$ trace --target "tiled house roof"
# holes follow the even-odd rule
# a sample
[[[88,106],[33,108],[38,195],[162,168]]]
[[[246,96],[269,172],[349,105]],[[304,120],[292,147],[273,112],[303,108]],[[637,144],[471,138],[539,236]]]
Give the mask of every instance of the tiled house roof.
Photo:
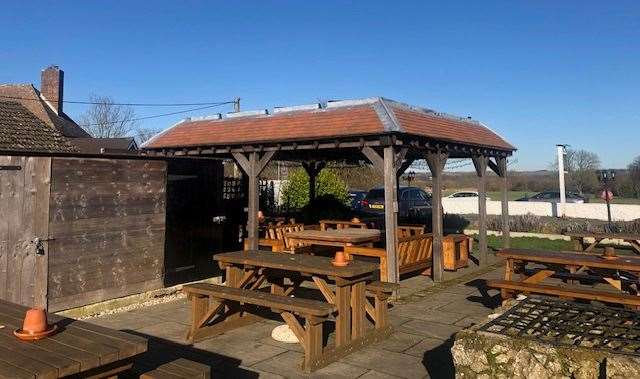
[[[330,102],[326,107],[291,107],[287,109],[278,109],[271,114],[230,115],[226,117],[210,118],[184,121],[158,134],[144,144],[141,148],[153,149],[201,146],[234,145],[283,141],[295,141],[401,133],[440,140],[508,151],[514,151],[515,147],[484,125],[476,121],[442,114],[431,110],[411,106],[382,98],[371,98],[367,99]]]
[[[73,152],[77,151],[57,129],[48,126],[25,107],[17,102],[5,101],[0,101],[0,150],[5,151],[27,151],[50,152]]]
[[[121,138],[74,138],[69,140],[71,144],[75,145],[81,153],[114,153],[119,152],[121,153],[134,151],[138,149],[137,143],[133,137],[123,137]]]
[[[30,84],[0,84],[0,101],[7,101],[18,102],[49,127],[57,129],[63,136],[74,138],[75,137],[89,137],[91,136],[64,113],[56,114],[44,101],[41,97],[39,91]]]

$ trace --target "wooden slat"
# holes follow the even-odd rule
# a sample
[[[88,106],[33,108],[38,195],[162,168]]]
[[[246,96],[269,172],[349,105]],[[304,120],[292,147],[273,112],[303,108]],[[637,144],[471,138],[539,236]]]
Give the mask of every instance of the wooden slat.
[[[57,351],[67,351],[71,349],[80,351],[73,351],[73,356],[83,362],[83,371],[95,367],[113,362],[119,359],[118,354],[118,349],[95,342],[87,338],[80,336],[75,336],[68,333],[57,333],[45,339],[38,341],[38,344],[43,346],[50,350]],[[4,309],[0,309],[0,321],[9,327],[13,330],[20,328],[22,323],[22,318],[6,314]]]
[[[47,379],[49,378],[54,379],[59,377],[58,369],[52,365],[39,361],[29,354],[20,349],[17,349],[10,346],[0,345],[0,361],[13,365],[31,373],[37,378],[42,379]]]
[[[576,298],[636,306],[640,306],[640,296],[621,294],[609,293],[601,291],[578,288],[566,288],[548,285],[534,284],[504,280],[489,280],[486,284],[490,287],[507,290],[538,293],[563,297]]]
[[[80,363],[74,360],[69,358],[62,354],[44,349],[36,343],[31,343],[19,341],[15,336],[11,336],[4,334],[0,334],[0,345],[8,349],[30,356],[39,361],[56,368],[59,376],[71,375],[80,371]]]
[[[119,358],[123,359],[146,351],[147,347],[147,341],[145,338],[124,332],[107,328],[81,321],[74,320],[53,314],[48,314],[49,321],[53,323],[57,323],[65,329],[65,333],[55,334],[68,334],[87,339],[91,341],[115,348],[119,351]],[[3,314],[20,319],[24,316],[26,309],[4,301],[0,301],[0,314]]]
[[[206,379],[210,378],[210,367],[206,365],[188,360],[183,358],[179,358],[175,360],[161,365],[152,371],[142,374],[141,377],[143,379],[180,378],[184,379],[191,378]]]
[[[305,230],[286,233],[284,237],[300,240],[320,241],[356,244],[374,242],[380,238],[380,231],[376,229],[364,229],[346,228],[344,229],[320,230]]]
[[[640,271],[640,257],[632,256],[620,256],[616,259],[612,260],[603,259],[600,255],[580,253],[569,251],[552,251],[528,249],[503,249],[497,253],[497,256],[509,259],[543,263],[550,263],[566,265],[571,265],[635,271]]]
[[[277,295],[259,291],[241,289],[206,283],[194,283],[183,287],[183,291],[189,293],[193,293],[205,295],[220,299],[224,299],[278,309],[302,314],[320,316],[326,316],[334,310],[333,306],[327,303],[313,300]]]
[[[270,252],[258,251],[239,251],[235,252],[216,254],[213,259],[224,264],[245,265],[290,271],[321,275],[326,275],[336,277],[349,278],[369,274],[377,270],[377,264],[368,262],[354,261],[343,267],[336,267],[331,264],[331,258],[318,256],[302,255],[276,254]]]
[[[6,362],[0,360],[0,378],[25,378],[23,379],[31,378],[35,378],[34,374],[19,367],[14,366]]]
[[[47,351],[57,353],[78,362],[82,371],[99,366],[101,362],[100,358],[97,354],[86,351],[78,347],[78,344],[73,344],[76,346],[71,346],[51,338],[48,338],[38,341],[35,345]],[[20,320],[10,318],[4,315],[0,315],[0,323],[7,327],[0,329],[0,334],[7,337],[16,339],[13,334],[13,330],[20,328]],[[113,349],[111,349],[114,358],[117,358],[117,352]]]
[[[299,342],[303,345],[305,344],[305,333],[304,328],[300,325],[298,321],[294,315],[288,312],[282,312],[280,315],[286,323],[297,338]]]
[[[327,301],[327,302],[331,304],[335,304],[335,296],[334,292],[330,289],[326,281],[320,277],[314,276],[313,275],[312,279]]]
[[[48,210],[49,234],[55,239],[49,242],[48,287],[50,310],[83,305],[131,294],[131,289],[152,289],[160,287],[163,274],[164,253],[166,193],[166,162],[125,159],[85,159],[56,157],[51,160],[51,190]]]

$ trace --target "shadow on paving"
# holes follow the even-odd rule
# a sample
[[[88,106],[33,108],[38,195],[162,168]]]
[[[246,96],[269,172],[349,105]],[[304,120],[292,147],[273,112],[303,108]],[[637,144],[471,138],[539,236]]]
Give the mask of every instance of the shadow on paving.
[[[424,353],[422,362],[431,378],[446,379],[451,378],[455,378],[455,369],[451,349],[454,343],[455,335],[445,341],[440,345]]]
[[[498,308],[502,304],[502,299],[500,293],[492,296],[488,292],[489,288],[485,279],[475,279],[471,281],[464,284],[466,286],[472,287],[476,287],[481,296],[472,295],[467,297],[468,301],[482,304],[484,307],[492,309]]]
[[[180,344],[164,339],[131,330],[123,330],[123,331],[146,338],[148,341],[148,351],[136,358],[130,378],[136,378],[141,374],[152,370],[163,364],[182,358],[209,366],[211,369],[211,377],[223,377],[247,379],[259,377],[259,373],[240,367],[240,360],[204,350],[185,345]]]

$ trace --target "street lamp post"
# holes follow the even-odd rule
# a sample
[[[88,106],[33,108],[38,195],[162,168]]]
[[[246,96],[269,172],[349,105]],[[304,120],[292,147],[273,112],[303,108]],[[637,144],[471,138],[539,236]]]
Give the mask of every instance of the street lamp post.
[[[405,180],[407,181],[407,185],[410,186],[411,186],[411,182],[415,179],[416,173],[413,171],[409,171],[405,176]]]
[[[608,170],[598,170],[598,178],[600,182],[603,186],[603,190],[601,194],[601,198],[605,200],[607,206],[608,222],[609,228],[612,233],[614,228],[612,222],[611,210],[610,203],[613,197],[611,189],[611,184],[615,179],[615,171],[610,169]]]

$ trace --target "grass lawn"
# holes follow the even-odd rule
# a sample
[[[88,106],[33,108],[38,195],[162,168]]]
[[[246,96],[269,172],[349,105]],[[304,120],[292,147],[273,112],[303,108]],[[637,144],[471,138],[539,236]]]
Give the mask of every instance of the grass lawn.
[[[552,240],[544,238],[526,237],[511,237],[511,248],[517,248],[554,251],[573,251],[573,247],[571,241],[559,240]],[[496,251],[502,249],[502,241],[501,237],[488,235],[488,245],[490,250],[492,249]],[[628,246],[615,246],[617,253],[621,255],[629,255],[634,256],[635,254],[634,250]],[[599,245],[590,252],[593,253],[602,253],[604,250],[602,245]],[[476,254],[478,251],[477,234],[472,236],[476,240],[473,244],[473,250]]]
[[[511,248],[520,248],[544,250],[558,251],[559,250],[572,250],[572,246],[570,241],[560,240],[552,240],[543,238],[527,237],[511,237]],[[502,241],[501,237],[488,235],[488,245],[490,249],[498,250],[502,248]],[[474,251],[477,252],[478,244],[474,241]],[[472,236],[477,240],[477,235]]]

